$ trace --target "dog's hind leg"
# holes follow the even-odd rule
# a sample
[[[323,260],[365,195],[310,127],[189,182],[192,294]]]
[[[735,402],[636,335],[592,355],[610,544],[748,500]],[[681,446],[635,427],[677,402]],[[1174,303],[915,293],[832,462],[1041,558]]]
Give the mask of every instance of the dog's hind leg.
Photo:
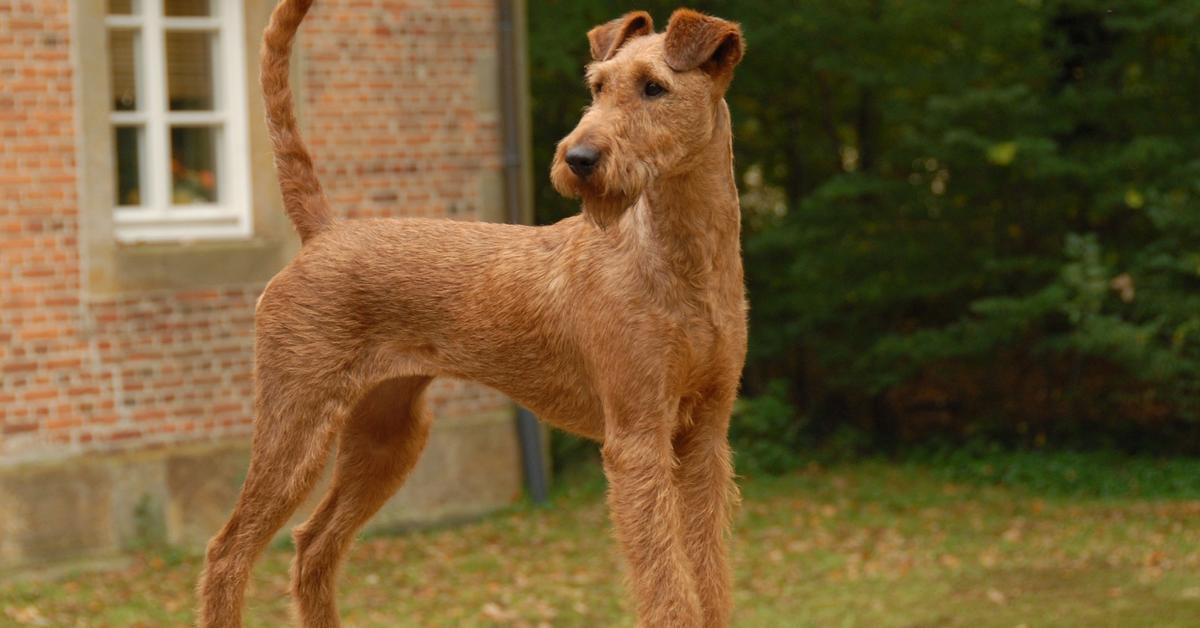
[[[338,426],[343,422],[349,406],[344,402],[349,390],[343,386],[319,385],[320,378],[302,376],[312,370],[288,366],[260,342],[256,370],[256,421],[249,469],[236,505],[228,521],[208,544],[205,565],[199,586],[199,625],[207,627],[240,627],[244,592],[254,562],[279,528],[286,522],[319,478]]]
[[[303,626],[327,628],[338,625],[335,595],[335,583],[342,556],[359,528],[394,494],[417,461],[425,445],[431,424],[431,417],[424,403],[423,394],[430,381],[429,377],[403,377],[387,380],[377,385],[357,403],[341,433],[332,485],[313,515],[294,531],[296,554],[292,569],[292,589],[297,614]]]

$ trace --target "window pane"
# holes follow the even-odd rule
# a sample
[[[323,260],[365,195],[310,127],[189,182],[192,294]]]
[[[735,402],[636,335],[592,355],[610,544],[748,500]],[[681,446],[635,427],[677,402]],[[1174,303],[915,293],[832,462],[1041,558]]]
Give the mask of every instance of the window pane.
[[[141,178],[142,127],[116,127],[114,140],[116,169],[116,205],[131,206],[142,205]]]
[[[178,205],[201,203],[215,203],[218,198],[217,166],[216,153],[218,137],[218,127],[173,127],[170,131],[172,163],[172,203]]]
[[[135,12],[136,8],[134,0],[108,0],[108,14],[114,14],[127,15]]]
[[[169,108],[174,111],[187,110],[213,110],[214,73],[212,37],[209,33],[195,32],[174,32],[168,31],[166,35],[166,45],[169,97]]]
[[[112,107],[113,111],[132,111],[138,108],[136,77],[136,59],[138,47],[137,31],[129,30],[111,30],[109,34],[109,53],[111,68],[111,86],[113,102]]]
[[[166,0],[164,7],[166,16],[176,17],[179,16],[210,16],[210,0]]]

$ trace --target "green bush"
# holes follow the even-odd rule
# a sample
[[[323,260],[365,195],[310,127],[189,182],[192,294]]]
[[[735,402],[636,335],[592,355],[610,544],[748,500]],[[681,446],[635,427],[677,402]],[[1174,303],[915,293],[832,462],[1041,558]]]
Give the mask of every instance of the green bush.
[[[592,441],[554,428],[550,433],[550,452],[553,472],[556,476],[573,471],[577,467],[589,465],[598,465],[600,461],[599,445]]]
[[[949,481],[1002,486],[1024,490],[1041,495],[1061,497],[1116,498],[1133,497],[1160,499],[1196,499],[1200,494],[1200,460],[1180,458],[1158,458],[1122,455],[1114,452],[1032,451],[1007,451],[993,444],[972,441],[964,447],[932,449],[909,456],[908,463],[934,469],[937,474]]]
[[[777,475],[798,467],[804,462],[801,450],[801,437],[804,424],[803,418],[796,415],[796,410],[789,400],[786,381],[776,380],[769,384],[764,394],[739,400],[735,407],[729,430],[729,438],[735,454],[735,465],[739,474],[750,475]]]

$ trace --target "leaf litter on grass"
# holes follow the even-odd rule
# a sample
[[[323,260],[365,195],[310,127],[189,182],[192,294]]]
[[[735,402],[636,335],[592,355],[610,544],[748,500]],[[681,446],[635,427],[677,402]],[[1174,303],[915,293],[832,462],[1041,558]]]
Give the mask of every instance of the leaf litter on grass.
[[[1039,495],[1012,488],[957,484],[919,468],[862,463],[831,469],[813,469],[782,478],[746,480],[733,543],[737,626],[982,626],[1195,625],[1200,607],[1200,501]],[[520,507],[468,525],[388,536],[368,536],[353,546],[339,581],[339,609],[347,626],[630,626],[633,622],[600,490],[565,492],[551,508]],[[117,571],[78,573],[50,580],[11,579],[0,584],[0,624],[23,626],[172,626],[192,623],[194,581],[202,563],[198,555],[143,553]],[[290,550],[273,547],[258,565],[247,598],[246,624],[251,627],[289,625],[288,572]]]

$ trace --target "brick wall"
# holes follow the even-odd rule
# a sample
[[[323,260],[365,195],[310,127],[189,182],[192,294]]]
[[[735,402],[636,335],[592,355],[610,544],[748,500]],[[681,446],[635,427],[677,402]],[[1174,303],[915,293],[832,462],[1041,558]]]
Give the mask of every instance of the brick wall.
[[[250,429],[253,307],[262,283],[91,295],[85,283],[87,261],[79,245],[80,216],[77,202],[76,133],[68,1],[21,0],[0,5],[0,467],[86,453],[245,438]],[[348,216],[415,215],[474,218],[499,216],[500,135],[495,99],[495,10],[492,2],[321,0],[305,24],[302,39],[302,118],[332,203]],[[429,395],[439,416],[463,416],[504,409],[506,401],[495,392],[460,382],[438,382]]]
[[[90,344],[83,331],[87,323],[87,308],[82,304],[80,260],[78,250],[79,219],[76,202],[73,79],[70,61],[70,27],[67,3],[53,0],[0,2],[0,439],[0,460],[23,458],[54,450],[78,438],[88,422],[91,406],[100,402],[97,392],[104,384],[87,359]]]
[[[315,5],[310,21],[304,25],[302,45],[309,59],[303,76],[307,95],[304,111],[306,133],[332,204],[354,216],[391,215],[399,206],[412,215],[473,217],[482,209],[478,184],[463,185],[501,169],[501,141],[498,114],[481,114],[481,98],[494,103],[499,89],[495,82],[496,12],[493,2],[364,2],[360,0],[324,0]]]

